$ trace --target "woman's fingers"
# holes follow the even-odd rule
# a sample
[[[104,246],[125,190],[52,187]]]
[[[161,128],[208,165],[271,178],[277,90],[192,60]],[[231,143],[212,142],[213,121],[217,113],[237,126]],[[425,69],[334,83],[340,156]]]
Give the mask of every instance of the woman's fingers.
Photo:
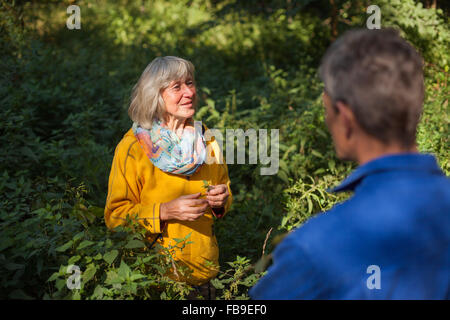
[[[180,196],[179,198],[173,200],[166,203],[161,204],[160,214],[161,220],[183,220],[192,221],[196,220],[205,213],[209,206],[207,199],[197,199],[201,194],[200,192],[198,193]]]
[[[194,206],[201,205],[207,203],[207,200],[205,199],[194,199],[186,201],[186,204],[190,206]]]
[[[225,201],[211,201],[210,203],[209,201],[209,206],[212,208],[217,208],[226,206],[225,205]]]
[[[224,201],[229,195],[228,189],[226,185],[222,184],[221,185],[217,185],[215,186],[209,191],[207,196],[206,199],[211,202],[212,201]]]
[[[205,199],[201,204],[194,206],[191,204],[187,205],[184,209],[183,211],[190,213],[203,213],[207,209],[209,205],[207,201]]]
[[[203,207],[194,207],[195,211],[189,211],[185,212],[185,219],[188,221],[194,221],[198,219],[202,216],[203,216],[208,206],[208,203],[207,205]]]
[[[221,193],[216,193],[216,196],[212,191],[215,191],[216,189],[211,190],[211,192],[207,194],[209,195],[206,198],[208,201],[211,207],[220,207],[224,206],[226,202],[229,195],[228,189],[224,186]]]
[[[228,196],[228,194],[219,194],[221,195],[213,196],[207,196],[206,198],[209,202],[214,201],[224,201]]]
[[[226,185],[215,185],[208,193],[206,198],[199,198],[201,193],[190,194],[181,196],[174,200],[164,204],[164,209],[161,217],[167,220],[171,219],[189,221],[194,221],[200,218],[206,212],[209,207],[223,207],[229,195],[228,189]]]
[[[226,200],[228,199],[225,199],[221,201],[209,201],[209,205],[213,208],[215,208],[224,207],[226,203]]]
[[[223,184],[219,185],[213,186],[213,188],[208,191],[208,195],[210,195],[212,196],[221,194],[227,192],[227,186]]]

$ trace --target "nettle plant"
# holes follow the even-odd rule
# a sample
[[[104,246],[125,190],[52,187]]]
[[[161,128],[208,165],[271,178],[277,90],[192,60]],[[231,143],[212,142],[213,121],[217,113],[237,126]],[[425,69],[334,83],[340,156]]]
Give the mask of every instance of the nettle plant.
[[[151,247],[151,243],[147,239],[147,231],[136,222],[132,217],[128,217],[124,226],[120,226],[112,231],[106,230],[106,226],[92,226],[78,233],[74,237],[54,250],[65,257],[65,262],[50,277],[47,281],[53,283],[52,289],[47,298],[87,299],[183,299],[191,290],[190,286],[182,282],[176,282],[168,277],[168,273],[175,273],[181,276],[186,276],[190,272],[174,260],[170,251],[176,247],[182,248],[188,243],[186,239],[175,239],[175,246],[164,248],[157,244]]]
[[[329,210],[338,203],[346,200],[351,195],[348,193],[333,194],[328,191],[336,182],[336,177],[329,175],[325,175],[319,179],[315,179],[310,176],[300,179],[292,186],[284,191],[287,196],[286,206],[287,214],[283,217],[279,228],[290,231],[300,226],[313,215],[321,212],[325,212]]]
[[[190,243],[189,235],[181,239],[174,239],[175,244],[166,248],[150,240],[148,232],[132,217],[128,216],[125,223],[111,231],[107,229],[102,220],[103,212],[102,208],[91,206],[79,194],[86,191],[81,188],[76,195],[77,200],[72,209],[70,219],[65,225],[72,223],[71,233],[64,233],[64,241],[60,240],[57,246],[50,250],[53,255],[58,256],[60,263],[59,268],[47,279],[48,287],[43,298],[52,299],[164,299],[171,300],[184,299],[193,288],[186,283],[175,281],[168,274],[176,274],[182,278],[187,277],[191,271],[174,259],[173,252],[175,248],[183,250],[184,246]],[[213,284],[218,290],[218,297],[225,299],[248,299],[248,289],[255,284],[260,275],[252,272],[253,268],[248,259],[237,257],[236,261],[227,263],[230,267],[213,280]],[[51,207],[47,207],[38,210],[40,214],[57,215]],[[73,228],[73,224],[78,226],[77,233]]]
[[[229,267],[224,271],[219,272],[219,274],[215,279],[211,280],[212,285],[217,289],[218,294],[217,295],[218,299],[231,300],[249,300],[248,290],[255,285],[260,278],[266,273],[262,272],[257,272],[256,265],[258,264],[252,265],[249,258],[237,256],[234,262],[227,262]]]
[[[174,259],[171,251],[176,247],[182,250],[189,241],[189,236],[182,239],[174,239],[175,243],[170,247],[164,248],[156,243],[152,246],[148,233],[133,217],[128,217],[124,225],[109,231],[103,221],[103,209],[92,205],[83,197],[88,193],[83,183],[76,188],[57,179],[50,179],[46,183],[20,179],[4,174],[0,187],[6,196],[0,203],[1,232],[0,237],[0,260],[1,298],[30,299],[183,299],[194,289],[186,283],[172,280],[167,274],[177,274],[181,277],[187,276],[190,271]],[[253,272],[249,260],[238,257],[236,261],[227,263],[230,267],[219,275],[213,283],[218,290],[217,297],[227,299],[237,298],[248,299],[248,289],[260,277]]]

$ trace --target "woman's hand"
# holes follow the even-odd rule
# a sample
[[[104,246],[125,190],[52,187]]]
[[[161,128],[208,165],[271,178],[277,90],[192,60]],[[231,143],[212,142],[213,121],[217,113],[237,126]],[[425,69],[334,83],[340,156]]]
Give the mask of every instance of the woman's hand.
[[[164,221],[171,220],[194,221],[201,217],[209,206],[207,199],[198,199],[202,193],[199,193],[187,195],[180,196],[180,197],[166,203],[162,203],[160,206],[160,220]]]
[[[221,184],[219,185],[211,186],[209,191],[208,191],[206,199],[211,207],[212,208],[217,208],[224,207],[226,203],[229,196],[229,193],[228,188],[226,184]]]

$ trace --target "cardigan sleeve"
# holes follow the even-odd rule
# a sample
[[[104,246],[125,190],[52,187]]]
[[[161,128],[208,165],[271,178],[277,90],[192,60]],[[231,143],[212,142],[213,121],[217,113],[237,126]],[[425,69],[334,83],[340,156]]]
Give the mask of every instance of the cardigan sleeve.
[[[105,222],[108,228],[113,229],[125,222],[128,215],[132,218],[137,219],[138,222],[151,233],[161,233],[163,228],[163,224],[160,220],[160,203],[141,204],[140,197],[141,188],[137,163],[133,150],[138,144],[136,140],[126,136],[116,147],[109,178],[107,199],[104,214]]]

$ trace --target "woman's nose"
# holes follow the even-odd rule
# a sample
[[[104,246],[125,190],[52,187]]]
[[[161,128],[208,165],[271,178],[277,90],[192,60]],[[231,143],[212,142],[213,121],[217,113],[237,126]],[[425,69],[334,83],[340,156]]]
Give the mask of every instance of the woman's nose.
[[[192,97],[195,93],[195,87],[189,87],[188,85],[184,85],[184,90],[183,94],[187,97]]]

